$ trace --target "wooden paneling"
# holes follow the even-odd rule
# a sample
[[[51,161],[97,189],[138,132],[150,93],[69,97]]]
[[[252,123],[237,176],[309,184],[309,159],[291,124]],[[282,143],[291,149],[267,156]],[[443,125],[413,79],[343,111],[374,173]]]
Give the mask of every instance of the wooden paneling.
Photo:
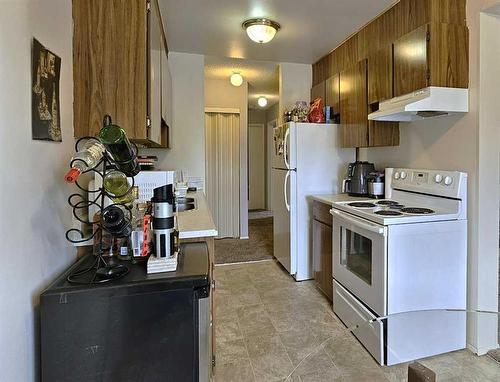
[[[401,0],[393,6],[359,30],[357,34],[351,37],[350,46],[356,41],[357,47],[357,61],[367,58],[382,47],[393,42],[402,36],[423,25],[434,22],[445,23],[466,26],[466,0]],[[352,62],[353,55],[345,59],[346,48],[343,44],[313,65],[313,84],[317,84],[336,73],[346,69]]]
[[[327,106],[331,106],[333,109],[333,114],[340,114],[340,78],[338,73],[326,80],[325,104]]]
[[[392,98],[393,96],[393,60],[392,45],[388,44],[368,57],[368,105]]]
[[[315,100],[317,98],[321,98],[324,104],[326,105],[325,92],[325,81],[323,81],[315,85],[311,88],[311,101]]]
[[[398,96],[406,94],[418,89],[428,86],[427,43],[427,38],[428,26],[424,25],[403,36],[394,42],[394,96]]]
[[[317,286],[331,301],[333,296],[332,273],[332,217],[329,212],[330,208],[328,205],[315,201],[313,205],[314,216],[313,225],[313,239],[314,275],[315,282]]]
[[[467,27],[458,25],[439,23],[432,23],[430,27],[429,55],[430,85],[435,86],[463,88],[468,88],[468,75],[469,71],[468,66],[468,31]]]
[[[368,143],[367,96],[367,60],[362,60],[340,73],[340,108],[342,128],[342,147],[366,147]]]
[[[430,0],[402,0],[394,7],[396,8],[395,21],[395,27],[398,38],[431,21]]]
[[[107,114],[131,136],[141,140],[146,138],[146,123],[147,107],[145,95],[147,91],[146,76],[146,2],[139,0],[73,0],[73,15],[74,25],[73,48],[74,104],[74,137],[96,134],[102,126],[103,115]]]
[[[453,24],[458,25],[466,26],[466,0],[430,0],[431,2],[430,8],[431,14],[431,22],[436,22]]]
[[[390,122],[368,121],[368,144],[370,147],[385,146],[398,146],[400,142],[399,122]]]

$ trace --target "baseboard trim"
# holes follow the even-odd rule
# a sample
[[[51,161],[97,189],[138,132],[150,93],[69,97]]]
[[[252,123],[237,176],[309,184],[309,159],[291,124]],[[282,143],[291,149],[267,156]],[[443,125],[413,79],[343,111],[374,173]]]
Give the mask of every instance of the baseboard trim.
[[[227,263],[219,264],[215,264],[215,267],[219,267],[235,265],[249,264],[256,263],[266,262],[275,261],[274,259],[265,259],[261,260],[258,260],[241,262]]]
[[[249,238],[249,236],[244,236],[240,237],[240,240],[248,240]]]

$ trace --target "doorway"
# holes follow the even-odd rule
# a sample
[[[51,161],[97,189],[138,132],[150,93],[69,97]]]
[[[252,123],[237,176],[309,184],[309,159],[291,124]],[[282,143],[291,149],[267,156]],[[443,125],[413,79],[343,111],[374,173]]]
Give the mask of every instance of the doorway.
[[[239,111],[234,109],[206,109],[205,116],[206,180],[206,193],[208,204],[218,231],[218,238],[236,238],[240,236],[240,205],[239,201],[240,193],[240,118]]]
[[[265,166],[266,150],[266,134],[264,124],[249,124],[248,133],[248,146],[249,168],[249,211],[264,210],[266,207],[266,170]]]

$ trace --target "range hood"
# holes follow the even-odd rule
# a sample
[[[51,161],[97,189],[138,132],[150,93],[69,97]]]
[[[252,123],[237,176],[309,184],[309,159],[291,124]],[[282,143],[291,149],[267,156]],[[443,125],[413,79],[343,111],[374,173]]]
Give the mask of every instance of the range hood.
[[[423,89],[415,91],[409,94],[393,98],[389,100],[381,102],[378,110],[368,115],[368,120],[381,121],[394,121],[407,122],[451,114],[468,112],[468,89],[458,88],[436,87],[428,87]]]

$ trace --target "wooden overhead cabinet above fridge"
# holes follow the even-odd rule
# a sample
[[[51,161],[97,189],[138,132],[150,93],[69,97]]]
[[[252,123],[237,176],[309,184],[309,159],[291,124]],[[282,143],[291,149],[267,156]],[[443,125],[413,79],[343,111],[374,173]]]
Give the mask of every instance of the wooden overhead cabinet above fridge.
[[[172,99],[171,80],[168,61],[168,51],[158,0],[73,0],[74,35],[73,39],[74,111],[74,137],[95,136],[102,126],[103,115],[109,114],[115,123],[123,128],[132,141],[150,147],[168,147],[168,134],[171,121],[171,105]]]

